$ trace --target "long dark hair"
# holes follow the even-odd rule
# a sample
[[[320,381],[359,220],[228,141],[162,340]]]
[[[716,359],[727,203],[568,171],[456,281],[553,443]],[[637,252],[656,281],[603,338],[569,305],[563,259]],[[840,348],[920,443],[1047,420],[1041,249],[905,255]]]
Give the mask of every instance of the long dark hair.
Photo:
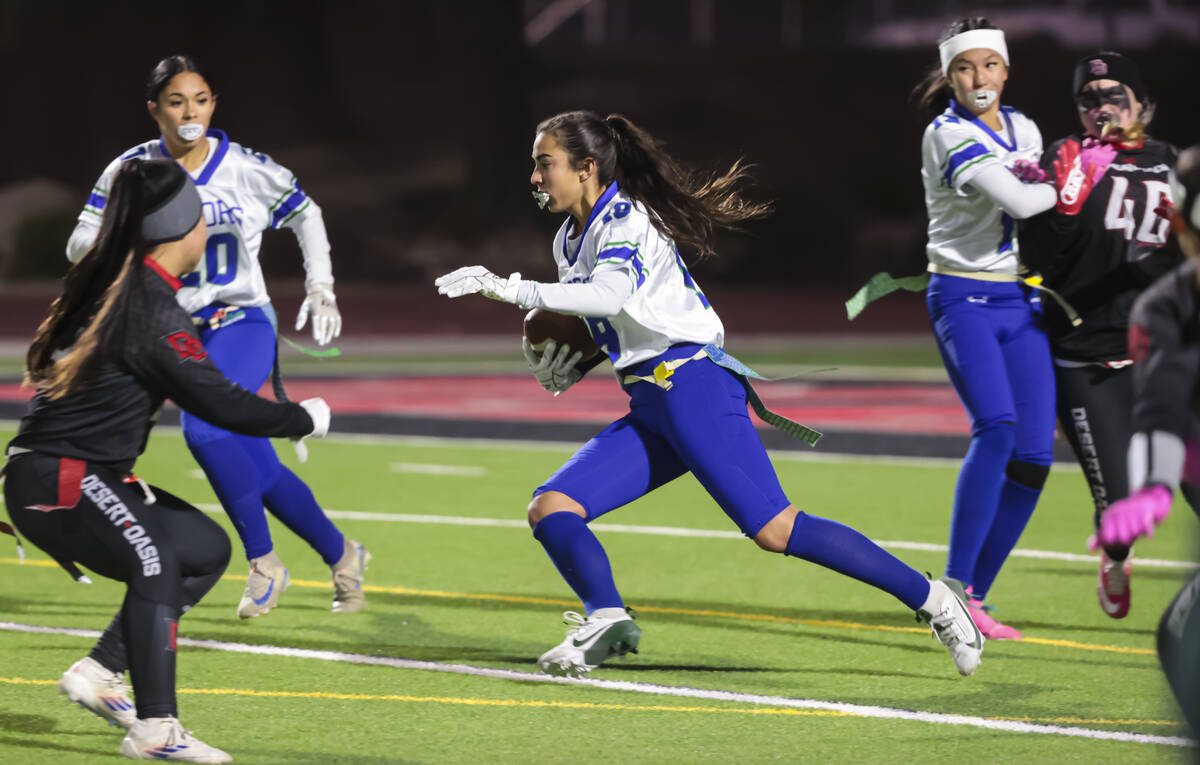
[[[153,248],[139,241],[143,215],[174,194],[186,179],[184,172],[174,161],[133,159],[123,163],[117,172],[109,194],[97,239],[87,253],[69,269],[64,279],[62,294],[51,304],[50,313],[41,324],[26,356],[25,382],[52,400],[72,392],[91,375],[103,352],[121,346],[131,315],[129,305],[142,291],[142,279],[134,278],[144,266],[144,256]]]
[[[926,117],[932,117],[945,109],[953,93],[950,81],[943,73],[939,60],[913,89],[911,96],[916,102],[919,112]],[[984,17],[966,17],[955,20],[940,35],[937,42],[939,46],[944,42],[964,32],[979,29],[998,29]]]
[[[695,251],[699,257],[715,254],[710,238],[716,228],[737,229],[739,223],[768,214],[773,208],[769,202],[751,202],[742,197],[738,187],[748,177],[747,166],[739,159],[724,174],[704,176],[682,166],[664,151],[659,142],[624,116],[615,113],[604,118],[592,111],[573,111],[556,115],[539,123],[536,132],[552,134],[566,152],[573,169],[589,157],[596,161],[598,179],[602,187],[615,180],[623,192],[646,207],[655,228],[678,245]]]
[[[176,54],[163,59],[156,64],[149,77],[146,88],[146,99],[156,103],[161,92],[173,77],[184,72],[192,72],[198,74],[207,82],[207,78],[192,58],[181,54]]]

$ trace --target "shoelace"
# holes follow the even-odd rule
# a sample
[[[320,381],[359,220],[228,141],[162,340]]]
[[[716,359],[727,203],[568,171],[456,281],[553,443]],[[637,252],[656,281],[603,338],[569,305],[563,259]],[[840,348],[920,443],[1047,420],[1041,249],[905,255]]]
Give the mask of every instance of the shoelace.
[[[124,682],[123,677],[114,673],[111,677],[107,678],[102,681],[104,689],[109,693],[116,696],[127,697],[131,687]]]
[[[568,625],[567,635],[573,634],[584,627],[587,621],[585,617],[577,612],[573,611],[565,611],[563,614],[563,623]]]
[[[176,719],[169,724],[167,735],[161,748],[171,748],[181,746],[191,746],[195,741],[191,731],[183,727],[179,721]]]
[[[1124,565],[1125,561],[1119,561],[1105,560],[1104,569],[1106,584],[1106,592],[1113,596],[1120,595],[1128,587],[1128,578],[1125,574]]]
[[[953,612],[953,603],[947,602],[936,616],[930,619],[930,624],[937,632],[940,639],[949,647],[966,641],[967,636],[954,617]]]

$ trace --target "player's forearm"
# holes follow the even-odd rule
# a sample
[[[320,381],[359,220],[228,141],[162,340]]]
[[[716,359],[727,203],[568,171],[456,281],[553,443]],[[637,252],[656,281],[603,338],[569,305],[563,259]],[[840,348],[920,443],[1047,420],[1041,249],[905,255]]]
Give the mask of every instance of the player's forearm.
[[[1053,208],[1058,200],[1053,185],[1043,183],[1033,184],[1022,183],[1005,168],[999,164],[982,169],[970,182],[970,186],[982,193],[1014,219],[1024,219]]]
[[[554,284],[525,281],[521,283],[517,298],[518,303],[527,308],[545,308],[553,311],[581,316],[614,316],[619,313],[624,304],[633,293],[634,285],[630,276],[622,271],[604,271],[595,275],[590,283]]]
[[[94,242],[99,229],[98,226],[90,226],[81,220],[76,226],[69,239],[66,248],[66,256],[70,262],[75,263],[82,259]]]
[[[306,280],[306,291],[312,291],[317,284],[332,285],[334,281],[330,254],[331,250],[321,211],[315,202],[311,202],[304,214],[285,226],[292,229],[297,237],[303,258]]]

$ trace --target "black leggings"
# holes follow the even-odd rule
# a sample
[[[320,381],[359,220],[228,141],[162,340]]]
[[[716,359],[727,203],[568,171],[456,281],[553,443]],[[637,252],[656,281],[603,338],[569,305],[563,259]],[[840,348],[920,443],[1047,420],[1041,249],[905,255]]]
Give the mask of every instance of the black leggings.
[[[14,456],[8,463],[3,495],[14,525],[21,534],[57,560],[76,561],[99,574],[128,584],[123,604],[90,655],[111,671],[130,670],[139,718],[177,716],[175,693],[176,633],[179,615],[200,600],[221,577],[230,558],[230,541],[219,525],[194,507],[158,487],[151,488],[158,501],[148,505],[140,485],[124,483],[122,474],[104,466],[31,453]]]
[[[1096,366],[1074,368],[1056,367],[1058,419],[1061,429],[1069,441],[1090,487],[1094,508],[1093,522],[1097,527],[1103,510],[1129,494],[1127,460],[1128,448],[1132,433],[1133,376],[1131,367],[1112,369]],[[1124,560],[1128,554],[1128,546],[1105,547],[1106,554],[1113,560]]]

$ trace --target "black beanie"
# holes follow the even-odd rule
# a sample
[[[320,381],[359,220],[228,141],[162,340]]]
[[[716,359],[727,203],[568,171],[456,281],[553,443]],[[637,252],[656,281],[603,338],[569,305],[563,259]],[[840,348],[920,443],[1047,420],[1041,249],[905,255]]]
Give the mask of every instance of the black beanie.
[[[1120,54],[1111,52],[1099,52],[1085,56],[1078,60],[1074,68],[1073,85],[1073,95],[1078,95],[1083,87],[1089,82],[1102,79],[1114,80],[1128,86],[1139,101],[1146,102],[1146,90],[1137,65],[1130,59]]]

